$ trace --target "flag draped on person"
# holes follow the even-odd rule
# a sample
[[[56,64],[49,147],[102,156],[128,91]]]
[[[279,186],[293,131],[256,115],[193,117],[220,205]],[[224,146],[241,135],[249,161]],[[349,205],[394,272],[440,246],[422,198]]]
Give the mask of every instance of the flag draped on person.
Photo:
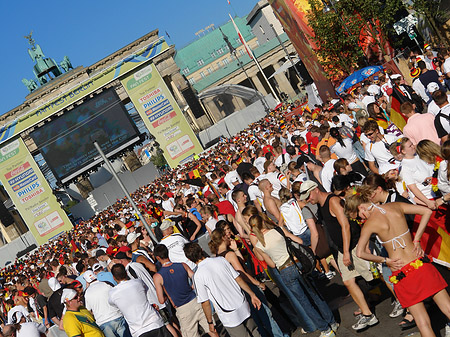
[[[405,102],[411,102],[408,98],[400,89],[397,85],[393,84],[392,93],[390,97],[391,108],[390,113],[390,121],[393,123],[402,131],[407,122],[407,119],[405,115],[401,113],[400,108],[401,104]]]

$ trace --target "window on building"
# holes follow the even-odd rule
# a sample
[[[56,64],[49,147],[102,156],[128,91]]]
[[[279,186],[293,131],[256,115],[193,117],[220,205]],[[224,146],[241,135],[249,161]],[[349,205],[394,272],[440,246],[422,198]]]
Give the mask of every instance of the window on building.
[[[216,64],[218,69],[220,69],[222,66],[221,62],[217,62]]]
[[[265,32],[262,26],[263,25],[259,25],[260,30],[262,34],[265,34]]]
[[[185,68],[182,70],[183,74],[188,75],[190,71],[189,72],[189,68],[185,67],[187,68]]]
[[[224,66],[228,65],[229,64],[229,60],[230,59],[226,58],[222,60]]]
[[[215,52],[213,52],[210,54],[212,58],[215,58],[216,55]]]
[[[256,44],[259,48],[259,44],[260,45],[258,40],[256,40]]]
[[[236,42],[239,46],[241,43],[241,42],[240,38],[236,38]]]
[[[191,85],[194,85],[196,82],[194,78],[191,78],[188,80]]]
[[[200,74],[202,78],[202,79],[206,77],[206,76],[203,71],[201,72],[200,73]]]
[[[240,49],[239,52],[242,57],[245,53],[246,53],[244,49]]]
[[[208,68],[207,69],[208,73],[211,74],[213,73],[213,69],[210,67]]]
[[[223,54],[224,50],[223,52],[223,48],[221,48],[216,51],[218,55],[219,55]]]
[[[204,65],[204,61],[205,60],[201,59],[197,61],[197,65],[200,66]]]

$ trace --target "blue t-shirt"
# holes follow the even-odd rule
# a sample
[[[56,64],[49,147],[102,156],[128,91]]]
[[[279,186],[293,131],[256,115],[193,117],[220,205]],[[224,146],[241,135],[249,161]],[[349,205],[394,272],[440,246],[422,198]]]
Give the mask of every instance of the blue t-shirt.
[[[114,285],[115,287],[117,284],[117,282],[115,281],[111,272],[104,271],[97,273],[97,280],[100,281],[107,281]]]

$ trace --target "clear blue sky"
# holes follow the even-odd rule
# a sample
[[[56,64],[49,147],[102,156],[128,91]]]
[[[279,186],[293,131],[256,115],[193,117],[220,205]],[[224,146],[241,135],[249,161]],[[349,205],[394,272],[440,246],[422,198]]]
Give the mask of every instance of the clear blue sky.
[[[231,5],[225,0],[169,0],[157,1],[130,0],[126,1],[108,0],[89,1],[85,0],[67,2],[53,0],[39,1],[18,0],[14,1],[0,1],[0,41],[3,58],[0,85],[0,115],[23,103],[29,90],[21,83],[22,78],[34,79],[33,62],[27,53],[28,43],[23,37],[33,31],[33,37],[43,50],[46,57],[50,57],[59,63],[65,55],[69,56],[73,66],[88,66],[153,30],[158,28],[160,37],[168,32],[170,39],[166,38],[169,44],[174,44],[177,49],[196,39],[195,32],[213,23],[217,26],[224,23],[229,19],[228,14],[242,16],[247,15],[258,1],[256,0],[231,0]]]

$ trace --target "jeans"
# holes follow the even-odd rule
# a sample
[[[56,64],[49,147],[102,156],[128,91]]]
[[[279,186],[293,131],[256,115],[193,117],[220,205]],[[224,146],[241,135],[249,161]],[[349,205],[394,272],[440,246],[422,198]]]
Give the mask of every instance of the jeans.
[[[304,247],[305,246],[311,246],[311,233],[309,228],[307,228],[302,234],[298,235],[297,236],[302,239]]]
[[[105,336],[106,337],[131,337],[131,334],[127,323],[124,317],[119,317],[119,318],[106,322],[101,325],[100,324],[100,328],[103,332]]]
[[[281,277],[286,286],[290,291],[289,298],[291,302],[300,318],[304,323],[302,326],[306,332],[312,332],[316,330],[327,331],[329,328],[335,321],[333,314],[327,304],[314,290],[309,288],[295,266],[292,265],[280,271]],[[309,292],[305,295],[305,290]],[[298,267],[302,267],[299,263]]]
[[[249,303],[250,308],[251,312],[251,316],[255,322],[258,328],[259,333],[263,337],[288,337],[289,335],[282,332],[278,324],[274,319],[271,311],[269,307],[266,299],[262,291],[258,287],[253,284],[248,283],[250,288],[261,301],[261,308],[258,310],[252,305],[250,296],[245,292],[246,297]]]

